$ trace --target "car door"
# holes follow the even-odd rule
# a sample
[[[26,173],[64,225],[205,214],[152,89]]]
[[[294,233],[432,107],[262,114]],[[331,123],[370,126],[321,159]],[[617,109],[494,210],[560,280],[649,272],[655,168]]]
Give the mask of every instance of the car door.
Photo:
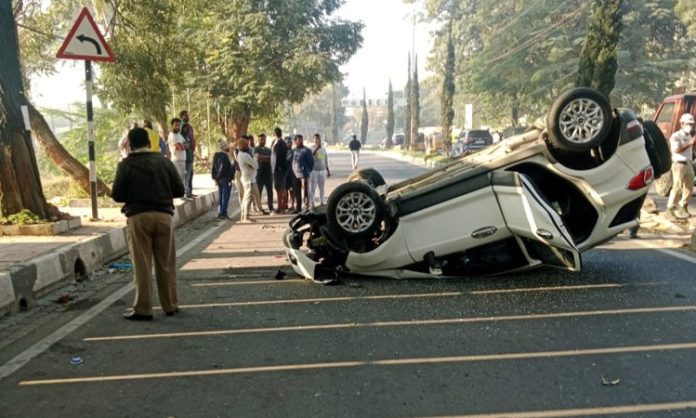
[[[502,213],[506,226],[518,239],[530,258],[538,260],[545,264],[573,271],[579,271],[581,267],[581,261],[580,254],[565,226],[560,216],[550,205],[529,177],[521,173],[501,171],[495,171],[492,177],[492,186]]]

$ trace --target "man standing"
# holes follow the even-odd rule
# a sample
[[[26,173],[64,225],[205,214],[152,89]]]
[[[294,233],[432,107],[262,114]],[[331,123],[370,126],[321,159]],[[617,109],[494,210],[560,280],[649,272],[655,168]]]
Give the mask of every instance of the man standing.
[[[184,185],[186,189],[186,198],[191,198],[195,197],[192,192],[192,183],[194,171],[194,166],[196,143],[193,127],[189,123],[189,115],[187,110],[183,110],[180,112],[181,126],[181,133],[186,141],[186,152],[185,175]]]
[[[218,186],[219,194],[219,202],[218,219],[225,220],[229,219],[227,211],[231,190],[231,184],[234,178],[235,171],[232,166],[228,152],[230,147],[226,140],[220,140],[218,145],[220,150],[214,154],[212,169],[212,177]]]
[[[357,169],[359,161],[359,152],[361,148],[361,142],[357,139],[356,134],[352,135],[352,139],[349,144],[349,148],[351,153],[351,159],[352,169],[355,170]]]
[[[170,156],[173,163],[183,182],[185,178],[186,152],[185,147],[185,140],[180,133],[180,119],[176,118],[173,118],[170,123],[170,131],[168,137],[168,144]]]
[[[271,159],[271,163],[273,171],[273,179],[274,187],[276,191],[278,199],[278,203],[277,207],[279,214],[288,210],[288,198],[286,185],[287,181],[288,163],[287,165],[288,147],[282,137],[282,130],[277,126],[274,131],[274,139],[271,146],[272,152]]]
[[[314,136],[315,147],[313,153],[314,164],[310,176],[310,184],[309,197],[310,207],[314,207],[315,191],[318,186],[319,189],[319,204],[321,205],[325,204],[325,182],[327,177],[330,177],[330,173],[328,161],[328,155],[326,149],[322,147],[321,138],[317,132]]]
[[[241,222],[253,222],[249,217],[251,209],[253,194],[252,188],[255,184],[258,167],[258,162],[249,154],[249,144],[247,140],[243,138],[238,141],[238,152],[236,156],[238,165],[241,173],[240,182],[243,189],[241,205]]]
[[[134,266],[135,298],[132,311],[123,316],[129,320],[152,320],[152,280],[151,273],[154,259],[155,274],[161,307],[167,316],[171,316],[179,312],[176,277],[176,256],[172,217],[174,211],[173,198],[184,196],[183,183],[173,163],[150,151],[150,143],[147,132],[141,128],[134,128],[127,134],[132,153],[118,165],[116,176],[112,190],[113,201],[125,203],[121,211],[126,215],[130,257]]]
[[[160,144],[160,140],[159,135],[153,128],[152,122],[146,119],[143,123],[143,126],[147,133],[150,143],[150,148],[151,152],[161,153]]]
[[[259,166],[256,182],[259,189],[260,196],[265,189],[267,196],[268,209],[271,213],[275,213],[273,202],[273,175],[271,161],[272,152],[270,148],[266,147],[266,135],[262,132],[258,137],[259,144],[255,149],[254,154]]]
[[[295,197],[295,209],[294,213],[301,213],[303,199],[306,207],[309,207],[309,184],[310,174],[313,168],[314,161],[311,150],[303,145],[303,136],[298,134],[294,137],[295,147],[293,153],[292,166],[292,170],[295,176],[293,188]]]
[[[694,173],[692,165],[693,148],[696,143],[696,138],[692,138],[694,123],[694,116],[686,112],[680,117],[681,129],[673,134],[670,139],[670,143],[672,162],[672,166],[671,170],[673,181],[672,188],[668,199],[667,208],[668,213],[675,218],[684,219],[690,218],[691,214],[688,209],[688,203],[693,191]]]

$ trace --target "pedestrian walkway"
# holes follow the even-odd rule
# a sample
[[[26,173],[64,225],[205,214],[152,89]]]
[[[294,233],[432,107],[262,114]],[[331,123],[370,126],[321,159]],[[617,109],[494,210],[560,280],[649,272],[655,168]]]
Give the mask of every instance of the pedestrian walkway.
[[[82,226],[55,236],[0,236],[0,312],[29,308],[35,298],[59,285],[66,280],[86,275],[102,264],[124,255],[127,251],[127,241],[125,232],[126,218],[120,211],[120,204],[112,207],[99,208],[99,220],[91,220],[91,207],[63,207],[61,211],[81,218]],[[194,180],[194,191],[199,197],[191,201],[175,198],[175,225],[180,225],[216,206],[217,189],[208,175],[195,175]]]

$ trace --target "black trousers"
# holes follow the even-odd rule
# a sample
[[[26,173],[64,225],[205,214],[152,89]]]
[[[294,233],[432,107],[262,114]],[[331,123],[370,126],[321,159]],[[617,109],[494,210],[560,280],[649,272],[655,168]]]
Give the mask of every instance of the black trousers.
[[[302,207],[303,200],[307,206],[309,203],[308,193],[309,191],[309,177],[303,177],[299,178],[295,177],[293,186],[296,204],[295,209],[298,211],[300,211]]]
[[[274,210],[273,199],[273,177],[270,173],[267,175],[257,175],[256,181],[259,189],[260,196],[262,196],[265,187],[267,195],[267,203],[269,212]]]

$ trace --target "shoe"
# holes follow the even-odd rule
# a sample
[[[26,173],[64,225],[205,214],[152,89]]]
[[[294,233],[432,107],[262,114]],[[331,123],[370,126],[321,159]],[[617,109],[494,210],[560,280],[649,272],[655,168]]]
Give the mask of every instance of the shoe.
[[[166,311],[165,314],[167,316],[174,316],[174,315],[179,313],[180,311],[180,309],[178,307],[171,311]]]
[[[678,217],[677,215],[674,207],[668,207],[666,211],[667,215],[673,219],[678,219]]]
[[[629,234],[629,238],[632,239],[638,239],[639,237],[637,233],[633,232],[632,232]]]
[[[269,214],[269,212],[267,211],[262,210],[261,213],[262,216],[268,216]]]
[[[693,212],[689,210],[688,206],[683,206],[680,208],[686,216],[686,218],[693,216],[694,214]]]
[[[230,218],[226,215],[219,215],[218,214],[217,219],[222,220],[229,220],[232,218]]]
[[[675,211],[674,209],[675,214],[675,218],[676,217],[679,219],[687,219],[690,217],[690,213],[684,208],[682,207],[678,207]]]
[[[146,321],[153,320],[153,315],[144,314],[140,314],[133,312],[128,313],[123,315],[124,319],[136,321]]]

